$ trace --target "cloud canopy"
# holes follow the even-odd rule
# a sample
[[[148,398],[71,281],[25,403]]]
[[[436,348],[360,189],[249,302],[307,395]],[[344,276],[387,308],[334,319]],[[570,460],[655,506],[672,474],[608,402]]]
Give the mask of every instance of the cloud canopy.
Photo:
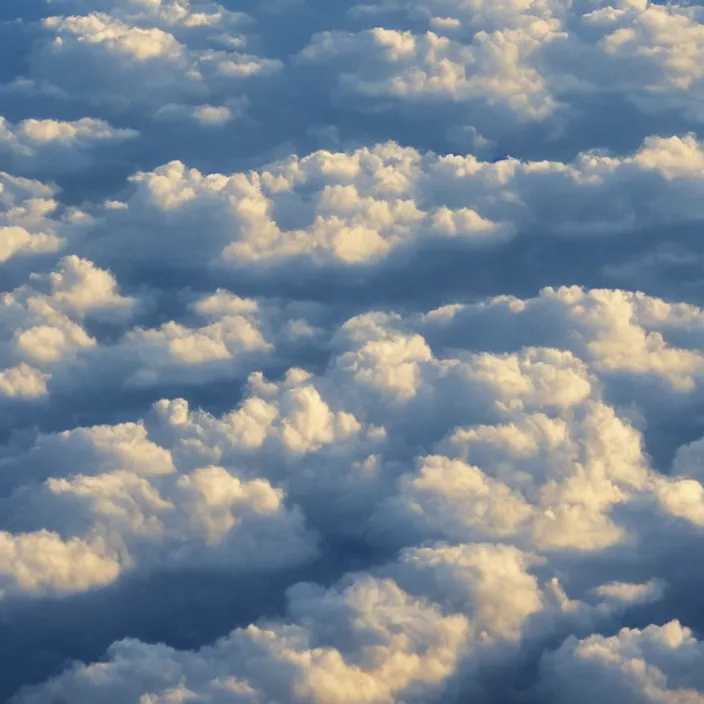
[[[384,0],[323,3],[316,0],[8,0],[0,10],[0,615],[0,699],[17,704],[151,704],[177,702],[264,704],[574,704],[602,702],[689,704],[704,701],[700,551],[704,537],[704,285],[700,231],[704,222],[704,9],[700,3],[635,0]]]

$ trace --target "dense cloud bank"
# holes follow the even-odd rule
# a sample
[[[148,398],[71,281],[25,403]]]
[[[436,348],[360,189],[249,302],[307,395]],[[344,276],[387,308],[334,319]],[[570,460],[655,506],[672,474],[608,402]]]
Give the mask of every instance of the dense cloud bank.
[[[17,704],[152,704],[174,702],[265,704],[587,704],[689,704],[704,702],[704,286],[701,233],[704,222],[704,9],[701,4],[616,0],[258,0],[7,0],[0,9],[0,625],[0,699]]]

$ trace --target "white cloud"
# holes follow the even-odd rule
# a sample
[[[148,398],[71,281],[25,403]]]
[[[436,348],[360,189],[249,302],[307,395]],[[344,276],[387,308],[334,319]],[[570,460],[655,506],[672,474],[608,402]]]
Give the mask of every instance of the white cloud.
[[[145,61],[152,58],[163,57],[167,59],[175,59],[181,56],[181,47],[172,35],[157,29],[143,29],[136,27],[130,27],[110,18],[108,15],[93,14],[85,16],[57,17],[48,18],[44,23],[47,28],[81,39],[88,44],[104,44],[109,51],[124,55],[135,62]],[[56,46],[58,50],[64,43],[60,36]]]
[[[0,344],[0,365],[5,365],[2,386],[4,395],[34,397],[50,393],[49,382],[71,392],[85,383],[103,390],[141,389],[175,383],[202,386],[217,380],[242,379],[263,363],[277,364],[303,353],[322,338],[324,331],[316,326],[314,306],[288,306],[278,301],[262,301],[237,297],[223,290],[191,301],[184,322],[169,321],[155,327],[134,326],[134,317],[150,309],[154,302],[147,296],[143,299],[122,295],[114,275],[75,255],[61,258],[54,270],[47,274],[33,274],[28,284],[0,296],[0,328],[5,330],[4,344]],[[90,331],[94,324],[110,325],[114,332],[100,342]]]
[[[8,173],[0,172],[0,601],[5,638],[0,640],[0,700],[27,683],[16,702],[245,702],[249,704],[420,704],[464,702],[699,702],[703,697],[697,555],[704,519],[701,404],[704,375],[704,318],[699,234],[704,217],[704,147],[701,140],[703,8],[632,0],[381,0],[370,5],[280,0],[220,4],[210,0],[12,0],[0,14],[22,19],[0,27],[1,150]]]
[[[472,305],[448,307],[431,312],[425,317],[422,329],[440,344],[471,345],[471,335],[479,331],[491,336],[491,344],[505,345],[509,348],[519,340],[535,344],[548,344],[572,351],[587,362],[607,381],[612,374],[625,373],[644,378],[661,379],[676,390],[687,391],[699,385],[704,365],[701,349],[704,318],[701,309],[694,305],[671,303],[644,294],[617,290],[585,290],[579,287],[544,288],[536,298],[524,300],[508,296],[502,296]]]
[[[700,7],[686,3],[610,3],[508,2],[496,3],[435,0],[429,3],[412,0],[357,7],[356,16],[375,27],[357,32],[328,31],[317,34],[301,54],[302,61],[328,65],[332,79],[341,95],[354,98],[344,103],[348,109],[356,109],[361,98],[366,109],[396,109],[399,104],[431,104],[436,107],[471,104],[480,110],[472,116],[473,125],[492,131],[507,118],[510,123],[554,119],[567,124],[578,115],[586,99],[618,95],[647,114],[676,110],[698,123],[704,118],[701,108],[703,39]],[[458,112],[455,120],[468,119]]]
[[[63,241],[60,221],[55,218],[59,205],[55,199],[56,188],[37,181],[13,176],[5,172],[0,172],[0,259],[1,264],[18,255],[25,254],[53,252],[61,248]]]
[[[46,392],[45,383],[57,365],[68,362],[82,351],[97,347],[97,341],[83,327],[82,322],[85,317],[107,320],[128,320],[136,300],[120,295],[115,278],[108,272],[97,268],[93,263],[71,254],[61,259],[56,269],[48,275],[36,275],[32,277],[34,286],[25,285],[11,292],[0,295],[0,328],[4,333],[0,351],[0,365],[6,366],[2,377],[9,386],[9,396],[25,395],[36,396]]]
[[[128,2],[109,7],[78,6],[88,14],[58,15],[43,19],[44,29],[51,39],[33,54],[28,79],[48,83],[69,94],[73,100],[81,99],[92,105],[122,112],[131,111],[137,105],[154,113],[166,103],[197,105],[218,95],[222,100],[233,97],[231,91],[241,89],[238,81],[257,75],[268,75],[281,69],[279,61],[258,56],[246,51],[247,37],[240,32],[250,24],[246,15],[228,11],[213,2],[191,8],[189,3],[175,2],[164,3]],[[81,77],[76,77],[76,66],[81,66]]]
[[[79,318],[87,316],[107,317],[128,315],[135,302],[133,298],[123,296],[119,293],[116,279],[108,272],[98,268],[91,262],[70,254],[59,261],[59,268],[45,276],[35,274],[31,278],[35,286],[47,283],[52,305]]]
[[[514,238],[552,236],[571,239],[631,237],[641,228],[700,222],[704,214],[700,205],[702,147],[693,136],[648,139],[635,154],[621,158],[584,152],[572,162],[523,162],[511,158],[489,163],[472,156],[440,156],[389,143],[342,153],[319,151],[303,158],[291,157],[257,170],[228,174],[205,174],[178,161],[132,176],[130,193],[123,209],[106,211],[98,228],[100,245],[86,245],[86,255],[109,264],[126,237],[135,242],[135,258],[152,263],[163,259],[161,230],[169,228],[172,247],[169,263],[176,267],[195,266],[255,271],[292,262],[320,267],[366,267],[441,245],[459,253],[490,247],[506,246]],[[112,233],[120,230],[119,241]]]
[[[604,598],[629,603],[647,603],[662,598],[665,587],[663,583],[657,580],[651,580],[644,584],[637,584],[617,582],[612,582],[607,584],[601,585],[594,590],[597,595]]]
[[[195,106],[168,104],[159,109],[155,115],[156,119],[188,119],[203,127],[210,128],[221,127],[241,116],[246,108],[246,100],[229,101],[230,104],[217,106],[206,104]]]
[[[33,119],[21,121],[13,130],[5,120],[3,124],[3,130],[12,146],[12,142],[16,140],[18,151],[53,142],[74,143],[107,140],[117,140],[135,137],[134,131],[127,129],[115,129],[102,120],[87,118],[72,122],[63,122],[55,120],[39,120]]]
[[[35,398],[44,396],[47,392],[47,388],[46,383],[51,376],[25,363],[21,363],[17,365],[0,371],[0,395],[9,398]]]
[[[58,535],[44,531],[20,535],[12,535],[2,531],[0,535],[0,598],[21,594],[41,595],[46,594],[58,594],[84,590],[104,585],[114,580],[119,572],[119,565],[104,549],[99,543],[91,545],[81,540],[62,541]]]
[[[246,25],[250,21],[246,14],[228,11],[218,3],[200,0],[128,0],[53,0],[52,4],[58,8],[73,11],[89,12],[94,11],[107,11],[113,16],[138,22],[152,23],[161,26],[185,27],[190,28],[194,27],[218,25],[222,23],[237,25]]]
[[[96,342],[80,325],[52,306],[46,298],[40,295],[34,297],[30,289],[14,293],[2,295],[1,321],[5,332],[2,350],[2,364],[10,366],[15,363],[35,365],[40,370],[50,370],[53,365],[76,354],[79,349],[95,346]]]
[[[355,702],[442,701],[445,686],[458,674],[471,672],[485,661],[505,667],[514,666],[514,645],[534,615],[544,619],[541,627],[550,632],[549,617],[565,623],[580,615],[585,624],[617,613],[608,607],[592,607],[568,598],[554,580],[543,588],[528,570],[536,559],[504,546],[476,545],[438,545],[404,552],[397,563],[385,565],[380,576],[352,574],[330,589],[302,583],[289,590],[287,619],[279,622],[266,621],[236,630],[213,645],[194,652],[126,640],[113,644],[104,662],[90,665],[77,664],[43,685],[26,689],[16,700],[27,704],[39,704],[63,698],[79,704],[97,696],[108,702],[130,699],[145,701],[168,701],[178,696],[218,701],[256,702],[281,701],[339,704]]]
[[[675,620],[662,626],[651,625],[643,629],[624,629],[614,636],[593,635],[581,640],[571,638],[555,652],[544,657],[543,676],[550,701],[588,702],[599,699],[640,702],[695,702],[699,700],[704,683],[695,664],[702,656],[702,646],[694,637],[691,631]]]
[[[490,104],[503,104],[516,113],[528,119],[540,119],[552,113],[557,107],[544,78],[529,63],[529,57],[547,43],[559,37],[559,23],[538,21],[519,29],[508,29],[491,33],[478,33],[471,44],[463,44],[431,31],[421,35],[378,27],[358,36],[329,33],[317,36],[301,56],[308,61],[344,61],[338,76],[340,90],[368,98],[391,97],[404,101],[426,100],[455,102],[481,99]]]
[[[125,572],[180,568],[192,570],[208,566],[227,570],[276,569],[307,561],[316,555],[315,536],[306,529],[303,513],[285,503],[285,492],[264,479],[239,477],[236,468],[208,465],[180,470],[175,466],[170,448],[155,444],[140,424],[125,424],[113,427],[81,428],[55,435],[40,436],[27,457],[7,458],[2,462],[5,473],[28,461],[34,485],[20,485],[3,504],[3,516],[20,532],[4,534],[9,549],[6,565],[0,564],[0,572],[16,586],[6,594],[20,596],[58,592],[75,592],[112,582]],[[44,544],[66,557],[47,558]],[[71,578],[72,560],[78,560],[79,575]],[[13,550],[21,551],[21,565],[17,566]]]
[[[4,118],[0,116],[0,151],[8,155],[14,171],[27,171],[34,172],[40,169],[75,169],[86,166],[90,162],[89,151],[102,143],[115,144],[137,137],[138,132],[131,129],[117,129],[100,119],[84,118],[73,122],[69,121],[27,119],[14,126]]]
[[[153,561],[187,525],[189,536],[218,545],[238,522],[243,505],[257,516],[271,514],[288,526],[277,484],[284,481],[288,492],[327,533],[364,533],[373,541],[402,547],[437,538],[461,543],[494,539],[525,549],[595,551],[637,538],[638,524],[616,521],[610,512],[650,494],[666,512],[700,523],[682,504],[682,482],[658,477],[650,470],[640,434],[600,399],[600,387],[586,364],[569,352],[532,346],[519,353],[469,355],[462,358],[436,358],[421,336],[403,336],[400,317],[378,315],[349,320],[334,343],[336,353],[322,377],[292,368],[281,382],[266,381],[259,373],[252,376],[243,403],[220,418],[191,409],[185,400],[159,401],[143,426],[91,429],[40,439],[30,456],[38,479],[46,482],[38,495],[39,516],[57,515],[53,529],[74,537],[97,534],[108,544],[102,521],[111,516],[112,534],[135,560]],[[179,370],[209,361],[205,352],[221,349],[226,357],[228,338],[210,338],[207,326],[190,337],[168,338],[170,343],[188,341],[168,352]],[[257,302],[220,293],[195,303],[197,312],[246,327],[246,316],[259,311]],[[420,432],[418,438],[437,454],[418,457],[416,471],[399,471],[396,457],[406,451],[404,438]],[[57,454],[97,469],[47,472],[47,458]],[[356,516],[361,523],[332,527],[336,516]],[[63,526],[62,504],[73,506],[67,525],[84,525],[80,530]],[[132,331],[117,348],[121,356],[135,344]],[[151,349],[138,368],[144,372],[159,357]],[[20,525],[35,529],[33,513],[23,509]],[[48,352],[34,344],[32,354],[54,359]],[[228,467],[242,467],[241,474],[231,474]],[[658,306],[646,307],[657,320]],[[339,494],[349,481],[352,493]]]
[[[325,592],[311,586],[299,586],[291,595],[291,609],[304,624],[252,626],[232,633],[212,648],[195,653],[180,652],[161,646],[150,646],[129,640],[113,646],[110,661],[100,668],[105,672],[97,679],[96,666],[80,666],[35,691],[29,691],[20,701],[40,703],[63,697],[77,703],[91,700],[99,692],[104,702],[131,699],[148,702],[177,697],[199,697],[214,701],[262,702],[283,700],[324,704],[388,701],[407,693],[430,691],[453,671],[469,629],[466,619],[459,615],[444,616],[438,608],[408,595],[392,581],[360,577],[346,587]]]
[[[527,569],[540,560],[508,546],[476,543],[407,549],[401,552],[400,564],[396,570],[402,583],[406,577],[416,590],[420,583],[437,602],[448,604],[452,609],[470,616],[475,636],[514,640],[519,637],[528,618],[546,606],[536,577]]]

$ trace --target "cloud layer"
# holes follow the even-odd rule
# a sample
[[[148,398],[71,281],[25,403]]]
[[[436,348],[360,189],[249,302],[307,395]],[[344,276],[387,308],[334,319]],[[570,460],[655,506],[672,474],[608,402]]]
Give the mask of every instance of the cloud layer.
[[[704,527],[704,285],[702,280],[704,21],[701,4],[603,0],[381,0],[373,2],[154,0],[11,0],[0,13],[0,619],[0,698],[18,704],[199,702],[257,704],[484,704],[677,703],[704,702],[701,546]]]

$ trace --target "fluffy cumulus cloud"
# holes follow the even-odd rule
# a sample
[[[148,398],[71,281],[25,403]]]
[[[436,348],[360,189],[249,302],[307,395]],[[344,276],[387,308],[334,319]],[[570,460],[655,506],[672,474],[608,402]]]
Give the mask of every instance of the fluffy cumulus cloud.
[[[114,278],[108,272],[97,268],[88,261],[71,254],[61,260],[57,269],[47,276],[35,274],[36,283],[49,290],[45,293],[28,284],[2,295],[0,319],[3,330],[2,364],[7,365],[2,373],[4,395],[35,396],[46,393],[45,382],[54,367],[74,358],[82,351],[96,347],[97,343],[81,324],[86,315],[127,316],[134,303],[133,299],[119,295]]]
[[[125,228],[125,237],[141,237],[144,258],[161,256],[157,222],[179,220],[182,245],[179,253],[191,260],[198,256],[206,266],[262,266],[299,260],[322,265],[365,265],[385,259],[395,251],[427,237],[456,238],[481,244],[505,240],[511,233],[511,223],[494,222],[470,207],[453,208],[433,203],[432,182],[424,172],[426,159],[430,168],[438,163],[434,154],[425,158],[415,150],[392,143],[348,153],[317,152],[309,156],[276,162],[264,170],[230,174],[206,174],[176,161],[150,172],[140,172],[132,176],[131,196],[119,211],[106,213],[110,233],[117,227]],[[209,222],[204,236],[193,231],[192,222]]]
[[[609,637],[595,635],[579,640],[571,638],[555,652],[546,657],[544,664],[545,678],[557,697],[561,696],[573,701],[591,701],[593,697],[604,696],[626,701],[653,702],[657,701],[696,702],[701,698],[702,681],[695,664],[702,656],[702,647],[690,630],[675,620],[660,626],[651,625],[643,629],[622,629],[617,635]]]
[[[9,156],[15,169],[20,171],[35,168],[46,169],[50,160],[56,160],[55,168],[79,167],[85,163],[88,157],[86,153],[101,142],[116,143],[135,138],[138,133],[131,129],[117,129],[102,120],[85,118],[75,121],[41,120],[33,119],[23,120],[19,125],[12,125],[4,118],[0,117],[0,149]]]
[[[86,216],[80,210],[63,208],[56,199],[57,191],[55,186],[16,176],[0,171],[0,203],[2,207],[0,214],[0,231],[2,235],[0,242],[0,266],[15,257],[57,252],[64,245],[65,235],[72,226],[80,227]]]
[[[0,12],[0,493],[0,699],[19,704],[234,702],[245,704],[577,704],[583,702],[691,703],[704,701],[700,551],[704,534],[704,281],[702,277],[704,22],[701,4],[613,0],[380,0],[372,2],[157,0],[11,0]]]
[[[224,274],[235,271],[248,278],[269,276],[272,270],[285,280],[317,277],[321,268],[355,270],[364,277],[443,248],[473,268],[478,252],[502,252],[516,240],[553,238],[550,247],[591,246],[588,241],[614,239],[618,247],[637,239],[641,230],[662,226],[682,231],[672,238],[693,251],[699,246],[689,229],[704,218],[702,207],[704,148],[693,134],[647,138],[634,153],[619,157],[584,151],[570,162],[505,159],[487,162],[472,155],[439,155],[390,142],[343,152],[317,151],[309,155],[275,161],[259,169],[226,174],[202,172],[177,160],[151,171],[132,174],[124,202],[108,202],[96,215],[95,234],[75,244],[79,251],[111,267],[125,247],[134,247],[133,262],[142,267],[181,270],[195,266]],[[637,262],[619,266],[602,264],[601,269],[613,280],[630,276]],[[179,247],[163,262],[164,229]],[[645,246],[635,241],[634,250]]]
[[[246,378],[248,372],[261,365],[274,366],[301,355],[324,339],[325,331],[306,320],[305,315],[321,315],[316,307],[287,305],[277,301],[261,301],[236,296],[221,290],[186,303],[183,322],[170,320],[159,325],[140,325],[138,318],[153,314],[154,300],[148,293],[142,298],[122,295],[113,274],[76,255],[61,258],[48,274],[33,274],[28,283],[2,295],[0,299],[0,318],[4,339],[0,361],[4,366],[0,396],[28,397],[50,395],[52,388],[72,392],[73,387],[85,382],[97,388],[119,390],[162,386],[169,383],[202,384],[211,381]]]
[[[209,2],[125,0],[113,2],[72,2],[51,3],[50,8],[62,12],[42,19],[40,45],[32,57],[25,81],[31,81],[27,88],[39,85],[50,86],[68,100],[83,100],[97,107],[119,113],[138,109],[156,112],[165,108],[164,103],[173,103],[184,108],[197,102],[218,99],[224,104],[212,106],[205,104],[192,108],[204,123],[212,122],[217,110],[222,115],[227,108],[223,102],[241,93],[243,82],[252,77],[270,74],[280,69],[280,61],[255,54],[249,48],[252,19],[243,13],[231,11],[219,4]],[[76,68],[81,66],[81,77],[76,77]]]
[[[483,2],[392,0],[353,7],[352,14],[364,21],[365,27],[353,32],[337,29],[317,33],[300,55],[301,61],[332,67],[332,81],[341,98],[351,103],[361,100],[366,109],[398,109],[406,106],[454,111],[456,123],[449,125],[456,138],[469,126],[492,139],[510,126],[527,122],[553,122],[553,129],[562,132],[596,101],[615,94],[626,107],[636,106],[648,120],[654,120],[653,113],[676,113],[695,124],[701,123],[702,53],[701,8],[694,3],[678,4],[631,0],[619,2]],[[477,111],[479,124],[462,124],[462,114],[468,108]],[[465,106],[461,112],[452,106]]]

